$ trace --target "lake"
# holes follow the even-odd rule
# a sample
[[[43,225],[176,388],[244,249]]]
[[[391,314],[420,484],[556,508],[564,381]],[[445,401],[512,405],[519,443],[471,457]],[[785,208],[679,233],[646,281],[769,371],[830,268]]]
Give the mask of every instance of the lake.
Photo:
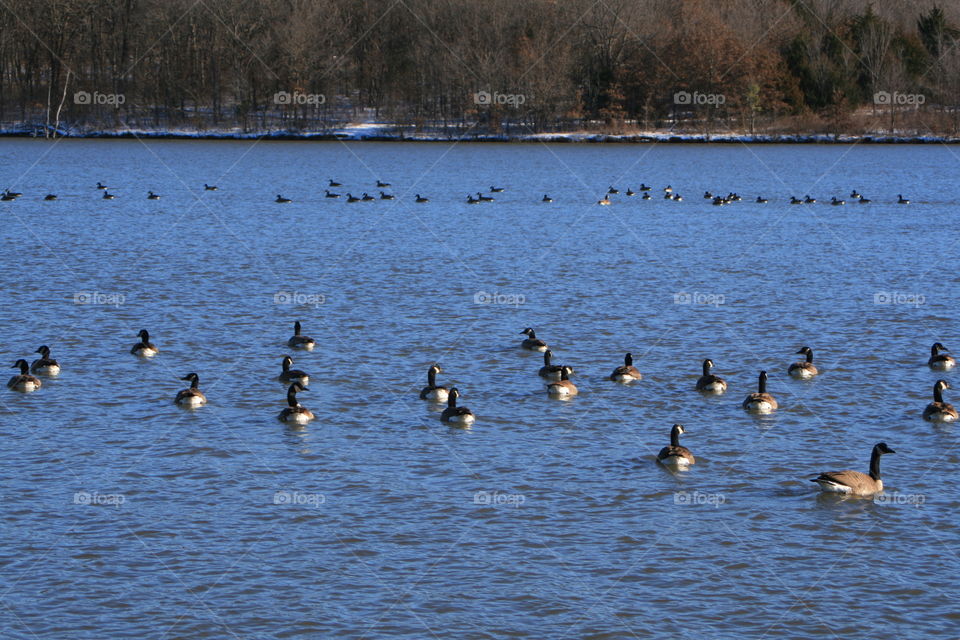
[[[0,141],[3,185],[25,195],[3,203],[2,359],[11,364],[46,343],[64,370],[32,395],[3,390],[2,404],[0,598],[5,610],[0,632],[6,638],[621,638],[694,636],[716,638],[957,637],[958,462],[956,430],[920,419],[938,375],[925,365],[934,341],[960,350],[956,305],[957,154],[949,146],[498,144],[39,140]],[[821,495],[810,479],[829,469],[868,470],[871,446],[882,440],[897,452],[881,462],[887,492],[877,499]],[[580,394],[568,402],[550,399],[538,374],[542,355],[519,349],[522,329],[532,326],[574,374]],[[439,420],[441,408],[417,398],[432,363],[478,417],[472,429],[452,428]],[[317,417],[301,429],[277,421],[287,390],[276,378],[287,353],[312,379],[300,399]],[[698,462],[686,472],[670,473],[655,461],[676,422]],[[781,407],[773,416],[753,417],[740,408],[764,368]],[[186,373],[197,372],[209,405],[187,412],[172,403]],[[730,384],[724,396],[705,398],[693,390],[705,357]],[[802,346],[812,346],[821,375],[808,382],[785,374]],[[629,350],[645,379],[627,386],[607,379]],[[291,352],[285,344],[297,319],[318,344],[314,352]],[[609,186],[637,188],[652,185],[652,200],[615,194],[609,207],[595,206]],[[379,195],[375,180],[389,182],[397,200],[346,204],[345,193]],[[142,362],[128,352],[144,327],[161,352]],[[744,201],[714,208],[702,195],[738,191]],[[467,205],[465,197],[502,186],[493,203]],[[343,183],[340,199],[324,198],[328,178]],[[792,207],[787,198],[808,193],[819,203]],[[667,184],[685,197],[681,203],[662,199]],[[868,206],[848,201],[854,188],[873,200]],[[104,201],[97,180],[118,197]]]

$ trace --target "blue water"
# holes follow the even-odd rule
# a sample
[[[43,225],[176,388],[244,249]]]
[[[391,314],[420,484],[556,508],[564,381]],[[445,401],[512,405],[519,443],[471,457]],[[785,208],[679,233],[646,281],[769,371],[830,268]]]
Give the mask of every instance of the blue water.
[[[925,367],[933,341],[960,350],[957,317],[955,149],[942,146],[547,145],[5,140],[0,143],[2,184],[25,194],[0,206],[3,247],[0,364],[49,345],[64,371],[35,394],[1,393],[0,636],[7,638],[337,638],[957,637],[958,485],[955,429],[920,420],[938,374]],[[318,418],[300,430],[278,422],[286,388],[276,380],[295,319],[319,344],[312,353],[291,353],[312,382],[300,399]],[[809,478],[829,469],[867,470],[871,446],[882,439],[898,452],[882,459],[885,499],[843,499],[819,495]],[[549,399],[537,373],[542,356],[518,349],[527,325],[551,345],[558,361],[575,366],[580,395],[568,402]],[[450,428],[417,396],[434,361],[478,418],[471,430]],[[675,475],[654,462],[674,423],[684,423],[697,464]],[[739,408],[764,368],[781,407],[772,417],[750,417]],[[334,192],[377,195],[376,179],[390,182],[398,200],[351,204],[322,197],[329,177],[345,183]],[[187,372],[197,372],[210,404],[194,412],[172,404]],[[731,387],[725,396],[702,398],[692,389],[707,356]],[[812,346],[821,375],[810,383],[790,380],[785,371],[803,345]],[[629,350],[645,379],[627,387],[606,378]],[[594,205],[609,185],[635,188],[653,184],[653,201],[616,195],[610,208]],[[148,328],[161,354],[145,363],[128,354],[140,328]],[[713,208],[701,195],[739,191],[744,201]],[[872,204],[824,205],[853,189],[866,193]],[[503,186],[494,203],[467,206],[465,196]],[[786,198],[810,193],[818,205],[790,206]],[[681,203],[661,199],[667,183],[685,196]],[[98,179],[118,198],[102,201]],[[894,205],[898,192],[914,202]]]

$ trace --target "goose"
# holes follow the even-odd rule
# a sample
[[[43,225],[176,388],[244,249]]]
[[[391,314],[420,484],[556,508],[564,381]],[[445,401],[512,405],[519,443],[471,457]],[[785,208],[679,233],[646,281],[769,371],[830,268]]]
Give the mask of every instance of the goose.
[[[639,191],[644,192],[650,191],[651,187],[646,185],[642,182],[639,188]]]
[[[955,422],[958,418],[958,412],[952,405],[943,401],[942,391],[951,387],[945,380],[939,380],[935,383],[933,392],[934,400],[932,403],[928,404],[923,413],[923,418],[928,421],[935,422]]]
[[[562,398],[567,397],[571,397],[578,394],[578,389],[569,379],[569,374],[567,368],[565,367],[561,369],[559,381],[549,382],[547,385],[547,391],[549,396]]]
[[[44,198],[45,201],[53,201],[57,200],[57,195],[55,194],[46,194]]]
[[[328,179],[328,186],[331,187],[339,187],[343,186],[342,183],[337,182],[331,179]]]
[[[180,380],[190,381],[191,386],[178,392],[175,399],[176,404],[183,407],[197,407],[206,404],[207,400],[205,396],[199,389],[199,376],[195,373],[189,373]]]
[[[377,189],[378,188],[384,188],[392,186],[391,183],[382,182],[379,178],[376,182]]]
[[[856,190],[852,190],[854,191],[851,191],[850,197],[854,199],[857,199],[863,197]]]
[[[415,202],[418,203],[427,203],[430,201],[429,198],[421,196],[418,192],[415,197]]]
[[[625,383],[643,379],[642,375],[633,365],[633,359],[632,354],[628,352],[624,357],[624,364],[615,369],[610,376],[610,380]]]
[[[469,204],[476,204],[480,203],[480,200],[476,198],[473,198],[472,194],[468,194],[466,199],[466,203]]]
[[[721,378],[711,373],[710,372],[714,365],[712,359],[704,359],[702,367],[702,376],[697,380],[696,387],[697,390],[704,393],[710,393],[719,395],[724,393],[727,389],[727,382]]]
[[[664,199],[667,200],[672,200],[673,198],[672,193],[665,193],[664,195]]]
[[[651,194],[648,192],[644,192],[642,198],[644,200],[651,200],[652,198]]]
[[[769,414],[773,412],[778,408],[778,404],[775,398],[770,394],[766,392],[767,374],[764,370],[759,373],[758,392],[749,394],[742,403],[743,408],[750,413],[761,414]]]
[[[663,191],[666,193],[672,193],[673,189],[672,186],[668,185],[669,186],[665,187]]]
[[[16,200],[16,196],[13,195],[5,191],[0,196],[0,200],[5,201],[11,201]]]
[[[288,339],[288,346],[295,349],[300,349],[310,351],[314,349],[316,341],[310,337],[301,335],[301,324],[299,321],[295,321],[294,326],[294,335]]]
[[[813,204],[817,202],[816,198],[812,198],[809,194],[807,194],[804,199],[804,204]]]
[[[908,199],[903,198],[902,194],[898,194],[898,204],[910,204],[910,200]]]
[[[282,195],[278,194],[275,201],[277,203],[288,203],[292,202],[292,200],[288,198],[283,197]]]
[[[341,196],[340,194],[331,192],[332,191],[326,190],[325,191],[325,197],[328,198],[340,198]]]
[[[296,394],[307,390],[303,385],[298,382],[293,382],[289,387],[287,393],[287,399],[288,407],[282,410],[278,416],[279,420],[286,423],[300,424],[304,424],[314,419],[314,414],[309,410],[297,401]]]
[[[793,196],[791,196],[790,199],[790,204],[795,205],[803,204],[805,202]]]
[[[395,196],[391,194],[388,194],[382,191],[380,191],[380,199],[383,200],[394,200]]]
[[[836,472],[826,472],[811,480],[819,485],[821,491],[863,496],[881,492],[883,488],[883,483],[880,474],[880,458],[882,454],[895,453],[885,442],[879,442],[872,448],[869,475],[853,470],[847,470]]]
[[[934,370],[946,371],[952,369],[956,364],[955,360],[952,356],[939,353],[942,351],[950,351],[938,342],[932,345],[931,350],[931,355],[928,361],[928,366]]]
[[[763,204],[768,203],[768,200],[759,196],[756,199],[756,203],[761,203]]]
[[[25,359],[18,359],[11,368],[20,368],[20,374],[12,377],[7,384],[8,388],[12,390],[27,393],[37,390],[43,385],[39,378],[29,374],[29,366]]]
[[[158,354],[159,350],[149,339],[150,337],[148,331],[145,329],[141,329],[137,335],[142,340],[131,347],[130,353],[145,358],[152,357]]]
[[[98,181],[96,185],[96,188],[100,190],[105,190],[107,189],[107,185],[105,185]]]
[[[741,201],[742,197],[738,194],[734,192],[733,192],[729,194],[728,195],[727,199],[731,201]]]
[[[160,199],[160,195],[156,194],[152,191],[148,191],[148,194],[147,199],[150,200],[158,200]]]
[[[449,390],[447,401],[447,407],[441,414],[441,421],[468,426],[475,421],[475,417],[473,413],[468,407],[457,407],[457,400],[460,395],[459,390],[455,387]]]
[[[479,192],[477,192],[477,199],[482,202],[490,202],[494,201],[494,198],[490,196],[486,196]]]
[[[635,192],[631,189],[629,187],[625,193],[626,196],[631,197],[635,195]]]
[[[350,203],[355,203],[360,201],[360,198],[358,197],[353,196],[352,194],[348,192],[347,195],[347,202]]]
[[[50,358],[50,348],[45,345],[41,345],[35,352],[42,355],[32,363],[30,368],[31,372],[41,375],[54,376],[60,374],[61,368],[57,360]]]
[[[672,199],[675,201],[682,201],[683,199],[683,197],[678,193],[676,194],[674,194]]]
[[[611,201],[607,195],[604,195],[604,197],[598,201],[597,200],[597,204],[603,206],[607,206],[611,204]]]
[[[553,202],[553,199],[547,195],[545,193],[541,201],[543,202],[547,202],[548,203]]]
[[[218,189],[219,188],[215,185],[211,185],[204,183],[204,190],[207,191],[217,191]]]
[[[104,191],[102,198],[102,199],[109,200],[115,199],[116,196],[114,194],[110,194],[108,191]]]
[[[429,400],[438,403],[444,403],[448,401],[449,391],[446,387],[436,385],[436,374],[443,372],[439,364],[433,364],[428,370],[428,384],[420,392],[420,399],[425,400]]]
[[[620,192],[620,191],[612,186],[609,186],[608,189],[607,194],[613,195],[621,193]]]
[[[282,372],[278,377],[279,381],[286,383],[298,382],[305,387],[309,385],[309,375],[301,370],[290,369],[290,367],[294,362],[292,358],[288,355],[282,359]]]
[[[836,206],[840,206],[845,205],[845,201],[844,200],[840,200],[835,197],[832,197],[831,201],[831,205]]]
[[[548,349],[548,345],[543,341],[537,338],[534,330],[528,327],[521,332],[522,335],[526,335],[528,337],[522,341],[521,346],[524,349],[540,352],[544,352]]]
[[[714,197],[714,195],[709,191],[705,191],[703,198],[706,199],[713,199]]]
[[[657,456],[658,462],[667,466],[686,467],[695,463],[695,459],[690,450],[679,444],[679,435],[685,433],[684,427],[679,424],[674,424],[671,430],[670,437],[670,445],[662,448]]]
[[[495,186],[490,186],[489,188],[491,193],[500,193],[504,192],[504,188],[494,187]]]
[[[818,371],[813,362],[813,350],[806,346],[795,353],[806,356],[805,361],[800,361],[792,363],[788,369],[788,374],[792,377],[798,379],[809,379],[817,375]]]
[[[374,197],[369,195],[368,193],[364,192],[361,198],[362,201],[372,201],[376,199]]]
[[[861,195],[858,200],[860,204],[864,204],[871,203],[871,199],[865,197]]]
[[[552,359],[553,353],[549,348],[544,352],[544,366],[539,369],[538,375],[551,381],[560,381],[562,371],[567,371],[568,375],[573,375],[573,368],[565,365],[556,365],[552,364]]]
[[[728,203],[727,202],[723,197],[717,196],[712,200],[712,205],[717,206],[722,206]]]
[[[12,191],[8,188],[4,190],[4,195],[9,196],[14,199],[19,197],[23,195],[22,192],[16,192]]]

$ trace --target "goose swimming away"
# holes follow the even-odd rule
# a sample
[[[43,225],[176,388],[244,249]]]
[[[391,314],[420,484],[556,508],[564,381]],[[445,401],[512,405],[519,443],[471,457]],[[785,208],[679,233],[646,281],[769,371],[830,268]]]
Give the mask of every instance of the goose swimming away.
[[[11,368],[19,368],[21,374],[13,376],[8,382],[7,387],[12,390],[24,393],[29,393],[40,389],[42,383],[39,378],[29,374],[29,366],[25,359],[18,359]]]
[[[442,421],[463,426],[468,426],[475,421],[475,417],[473,413],[468,407],[457,407],[457,400],[460,395],[459,390],[455,387],[449,390],[447,402],[448,407],[444,409],[441,415]]]
[[[150,340],[149,332],[145,329],[141,329],[137,335],[141,340],[131,347],[130,353],[145,358],[153,357],[158,354],[159,350]]]
[[[648,200],[652,199],[652,197],[649,192],[644,192],[642,198],[644,200]]]
[[[314,414],[309,410],[298,402],[296,394],[307,390],[303,385],[298,382],[293,382],[289,387],[287,393],[287,401],[288,407],[282,410],[278,416],[279,420],[286,423],[299,424],[304,424],[314,419]]]
[[[620,191],[612,186],[609,186],[607,193],[611,195],[618,194],[620,193]]]
[[[443,372],[439,364],[434,364],[428,370],[428,385],[422,389],[419,396],[423,400],[428,400],[437,403],[444,403],[448,401],[449,391],[446,387],[442,386],[436,384],[436,374]]]
[[[295,321],[294,326],[294,335],[290,337],[287,344],[290,348],[299,349],[310,351],[314,349],[316,342],[312,337],[301,335],[301,324],[299,321]]]
[[[624,357],[624,364],[615,368],[610,376],[610,380],[617,382],[626,383],[636,381],[642,379],[642,375],[639,371],[633,364],[633,359],[632,354],[628,352]]]
[[[283,196],[278,194],[275,201],[277,203],[288,203],[292,202],[292,200],[288,198],[283,197]]]
[[[540,352],[545,352],[548,348],[547,343],[537,338],[534,330],[528,327],[521,332],[522,335],[526,335],[528,337],[522,341],[521,346],[524,349]]]
[[[869,474],[865,474],[854,470],[848,470],[823,473],[810,481],[817,483],[822,491],[862,496],[874,494],[883,491],[883,484],[880,473],[880,458],[883,454],[896,453],[884,442],[880,442],[873,447],[871,455]]]
[[[611,201],[608,196],[605,195],[601,200],[597,201],[598,206],[599,205],[606,206],[611,204]]]
[[[207,400],[205,396],[199,389],[199,376],[195,373],[189,373],[180,380],[191,381],[191,386],[178,392],[175,399],[176,404],[183,407],[198,407],[206,404]]]
[[[765,371],[761,371],[759,375],[758,388],[757,392],[749,394],[744,400],[742,405],[745,410],[751,413],[763,415],[773,413],[778,407],[778,403],[774,397],[766,391],[767,375]]]
[[[805,361],[800,361],[792,363],[788,369],[788,374],[797,379],[809,379],[817,375],[818,371],[813,362],[813,350],[806,346],[800,349],[796,354],[806,356]]]
[[[548,396],[563,398],[578,395],[578,389],[569,379],[568,368],[562,367],[560,374],[560,381],[548,382],[547,387]]]
[[[61,368],[57,360],[50,358],[50,348],[44,344],[35,351],[42,355],[32,363],[30,368],[31,372],[41,375],[50,376],[56,376],[60,373]]]
[[[768,203],[768,200],[759,196],[756,199],[756,203],[764,203],[762,204]]]
[[[956,365],[956,360],[951,356],[939,352],[949,352],[941,343],[937,342],[931,346],[931,355],[928,361],[928,365],[932,370],[947,371],[951,369]]]
[[[697,380],[696,387],[697,391],[719,395],[724,393],[727,389],[727,382],[721,378],[711,373],[714,364],[711,359],[704,359],[702,366],[702,376]]]
[[[927,405],[923,413],[923,418],[928,421],[935,422],[955,422],[958,418],[958,412],[951,404],[944,402],[942,395],[943,390],[950,388],[949,384],[944,380],[938,380],[934,386],[933,395],[934,401]]]
[[[899,194],[898,195],[898,204],[910,204],[910,200],[903,198],[903,196]]]
[[[844,200],[840,200],[835,197],[832,197],[831,201],[831,205],[836,206],[840,206],[845,205],[845,201]]]
[[[104,191],[102,198],[102,199],[109,200],[115,199],[116,196],[114,194],[110,194],[108,191]]]
[[[635,195],[635,192],[631,189],[629,187],[625,193],[626,196],[631,197]]]
[[[541,201],[549,203],[549,202],[553,202],[553,199],[547,195],[545,193]]]
[[[706,199],[713,199],[714,197],[714,195],[709,191],[705,191],[703,198]]]
[[[669,466],[684,468],[695,463],[695,459],[690,450],[679,443],[679,436],[685,432],[684,426],[678,424],[674,424],[671,430],[670,437],[670,445],[662,448],[658,454],[657,458],[659,463]]]
[[[491,193],[500,193],[504,192],[504,188],[500,188],[492,186],[489,187]]]
[[[566,370],[569,376],[573,374],[573,368],[565,365],[558,365],[552,364],[552,358],[553,354],[551,350],[547,349],[544,353],[544,364],[539,370],[538,375],[551,381],[560,381],[562,372]]]
[[[282,359],[282,372],[278,377],[279,381],[286,383],[298,382],[305,387],[309,385],[309,378],[308,374],[301,370],[290,369],[290,367],[295,361],[288,355]]]
[[[215,185],[209,185],[205,183],[204,184],[204,190],[209,191],[217,191],[218,187]]]
[[[147,199],[150,200],[159,200],[161,196],[151,191],[148,191]]]

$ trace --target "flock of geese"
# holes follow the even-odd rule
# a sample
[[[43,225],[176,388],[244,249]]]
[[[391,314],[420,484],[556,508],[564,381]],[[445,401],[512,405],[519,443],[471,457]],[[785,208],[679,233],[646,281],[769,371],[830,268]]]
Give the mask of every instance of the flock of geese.
[[[883,441],[873,446],[868,474],[851,470],[824,473],[813,479],[823,491],[855,495],[870,495],[884,490],[879,467],[881,454],[894,453]],[[529,326],[520,333],[525,336],[519,346],[524,350],[543,353],[543,365],[537,373],[546,380],[546,393],[553,398],[568,399],[580,393],[570,377],[575,374],[574,367],[553,363],[553,351]],[[456,387],[448,388],[437,383],[437,375],[444,372],[437,363],[427,370],[427,385],[418,393],[421,400],[446,405],[440,416],[441,421],[457,426],[469,427],[477,418],[469,408],[457,404],[461,394]],[[294,359],[288,355],[283,358],[278,380],[288,385],[286,396],[287,406],[276,417],[285,424],[303,425],[314,419],[314,414],[298,400],[297,395],[309,389],[309,374],[292,367]],[[20,370],[6,384],[10,390],[29,394],[42,388],[41,377],[55,377],[62,371],[59,362],[50,357],[51,351],[46,344],[35,350],[40,356],[28,365],[27,359],[18,359],[12,367]],[[670,444],[658,452],[657,461],[675,470],[685,469],[696,462],[692,452],[679,442],[685,427],[676,423],[670,431]],[[742,408],[751,414],[769,415],[778,409],[778,401],[767,390],[767,372],[760,371],[757,392],[749,393],[742,402]],[[941,378],[933,387],[933,401],[923,410],[923,419],[933,422],[955,422],[960,416],[953,406],[943,400],[943,391],[951,387]],[[174,402],[181,407],[195,409],[208,403],[205,394],[199,389],[199,374],[192,372],[180,378],[191,385],[175,394]],[[702,362],[702,374],[696,382],[695,390],[708,395],[723,395],[729,387],[726,381],[711,372],[715,364],[708,358]],[[789,365],[786,372],[794,379],[807,380],[819,375],[812,348],[805,346],[795,353],[804,358]],[[623,364],[613,369],[608,379],[616,383],[629,384],[642,379],[642,373],[634,366],[632,353],[625,353]],[[934,371],[948,371],[956,367],[956,361],[942,344],[938,342],[932,345],[928,365]],[[151,340],[148,330],[142,328],[137,335],[140,340],[130,348],[130,353],[145,360],[155,357],[161,351]],[[313,351],[317,340],[302,334],[301,322],[296,321],[293,335],[285,342],[291,350]]]
[[[743,200],[742,196],[734,192],[729,192],[726,196],[715,195],[708,190],[703,195],[703,199],[709,200],[713,206],[722,206]],[[641,199],[646,200],[652,200],[650,192],[653,188],[642,183],[637,192],[629,188],[625,191],[625,195],[629,197],[635,196],[638,192],[642,194]],[[601,199],[597,201],[598,205],[608,206],[614,202],[609,196],[621,194],[620,190],[611,185]],[[683,201],[684,197],[669,185],[663,188],[663,199],[671,201]],[[811,204],[816,204],[818,200],[807,194],[803,199],[791,195],[788,202],[792,205]],[[854,189],[850,195],[851,200],[860,204],[868,204],[873,201]],[[828,204],[834,206],[841,206],[846,204],[846,200],[833,196]],[[909,199],[904,198],[902,194],[898,194],[896,204],[911,204]],[[769,199],[758,195],[754,201],[758,204],[767,204]],[[544,194],[543,201],[552,203],[552,199]]]

